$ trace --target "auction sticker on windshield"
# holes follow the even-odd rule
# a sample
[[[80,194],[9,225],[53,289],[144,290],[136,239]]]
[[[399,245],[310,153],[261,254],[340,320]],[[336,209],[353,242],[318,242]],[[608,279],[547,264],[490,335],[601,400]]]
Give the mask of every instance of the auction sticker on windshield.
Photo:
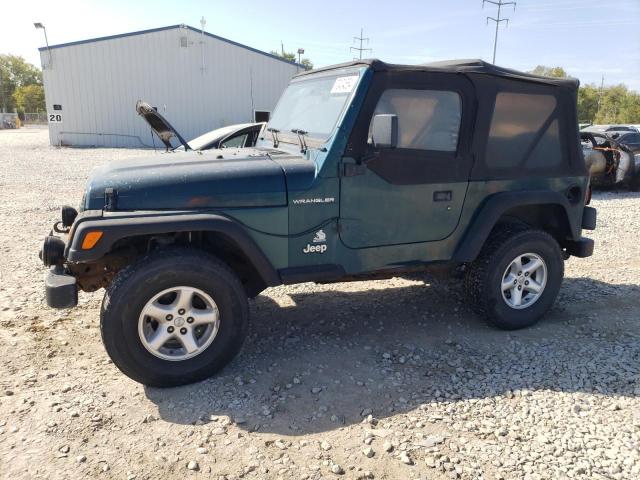
[[[335,81],[331,90],[330,94],[339,94],[350,93],[354,87],[357,82],[358,76],[353,74],[352,76],[338,77]]]

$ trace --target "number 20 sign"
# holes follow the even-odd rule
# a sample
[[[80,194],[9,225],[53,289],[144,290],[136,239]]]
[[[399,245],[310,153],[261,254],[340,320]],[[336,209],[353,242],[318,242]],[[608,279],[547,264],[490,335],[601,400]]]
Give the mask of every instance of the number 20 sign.
[[[48,119],[49,123],[61,123],[62,121],[62,115],[60,114],[48,114]]]

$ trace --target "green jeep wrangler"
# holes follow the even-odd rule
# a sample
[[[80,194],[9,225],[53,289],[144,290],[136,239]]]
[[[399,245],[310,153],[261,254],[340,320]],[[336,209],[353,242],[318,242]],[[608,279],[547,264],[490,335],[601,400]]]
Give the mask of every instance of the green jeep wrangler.
[[[101,311],[102,340],[112,360],[128,377],[151,386],[172,386],[202,380],[224,367],[239,352],[248,329],[248,299],[268,287],[284,284],[386,278],[445,264],[465,273],[464,289],[475,310],[497,328],[514,329],[532,325],[550,309],[562,283],[565,258],[591,256],[594,242],[581,236],[581,230],[596,228],[596,210],[584,205],[589,195],[589,178],[581,150],[576,113],[577,81],[538,77],[473,60],[406,66],[363,60],[301,73],[292,79],[254,147],[161,154],[109,164],[94,170],[78,211],[65,206],[52,234],[45,239],[40,255],[49,272],[45,282],[48,305],[64,309],[77,305],[77,292],[106,288]]]

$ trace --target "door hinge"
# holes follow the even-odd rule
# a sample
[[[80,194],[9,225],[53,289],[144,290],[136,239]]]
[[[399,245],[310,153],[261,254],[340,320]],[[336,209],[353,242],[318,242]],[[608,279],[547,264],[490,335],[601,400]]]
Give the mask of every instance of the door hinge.
[[[359,163],[342,163],[341,172],[341,176],[346,177],[351,177],[360,175],[364,175],[366,171],[366,165]]]

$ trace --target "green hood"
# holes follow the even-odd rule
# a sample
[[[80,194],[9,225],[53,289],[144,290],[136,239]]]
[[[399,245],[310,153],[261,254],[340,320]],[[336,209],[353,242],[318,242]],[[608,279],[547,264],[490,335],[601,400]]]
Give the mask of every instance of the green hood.
[[[315,163],[274,149],[239,149],[209,150],[203,153],[193,152],[180,152],[146,156],[114,162],[95,169],[87,187],[85,209],[100,210],[105,206],[105,188],[114,188],[117,196],[117,210],[186,210],[204,208],[267,207],[287,205],[287,182],[284,177],[289,169],[295,177],[305,176],[307,181],[315,177]],[[303,179],[297,178],[297,184]]]

